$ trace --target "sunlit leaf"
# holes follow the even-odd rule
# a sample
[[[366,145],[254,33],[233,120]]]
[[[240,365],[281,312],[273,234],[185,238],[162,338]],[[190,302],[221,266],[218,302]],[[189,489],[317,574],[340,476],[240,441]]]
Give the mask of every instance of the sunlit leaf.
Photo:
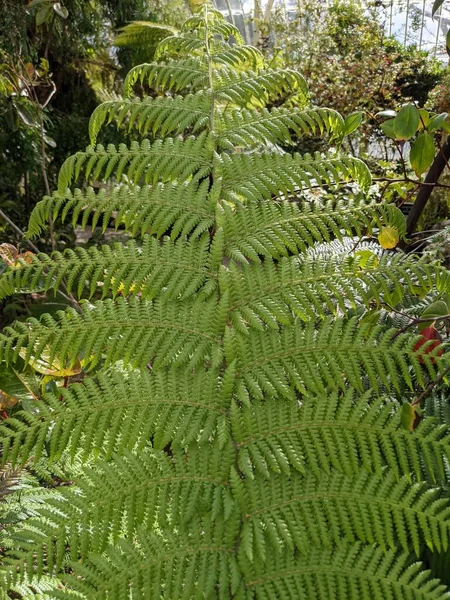
[[[419,176],[427,170],[434,160],[435,152],[435,146],[432,138],[426,131],[417,137],[411,145],[410,158],[411,165],[417,176]]]
[[[415,407],[408,403],[403,403],[401,411],[401,424],[402,428],[408,431],[413,431],[416,414]]]
[[[28,359],[28,364],[37,372],[46,375],[50,375],[54,377],[70,377],[79,374],[82,369],[79,359],[72,365],[63,365],[56,356],[54,357],[50,363],[50,349],[47,345],[38,357],[32,355]],[[24,360],[27,360],[26,355],[26,350],[22,349],[19,353]]]
[[[448,116],[448,113],[441,113],[441,114],[433,116],[429,121],[427,128],[429,132],[432,132],[438,129],[442,128]]]
[[[391,249],[396,247],[399,241],[399,232],[397,228],[392,226],[388,226],[382,228],[378,236],[378,240],[382,248],[387,249]]]
[[[393,125],[394,123],[394,119],[389,119],[381,124],[380,126],[384,134],[389,137],[393,139],[396,137],[394,131]]]
[[[344,135],[348,135],[357,129],[361,125],[363,117],[363,113],[360,111],[355,111],[348,115],[345,120],[344,127],[343,131]]]
[[[402,108],[394,119],[393,126],[394,133],[397,140],[408,140],[417,132],[420,121],[419,113],[416,107],[412,104],[407,104]]]

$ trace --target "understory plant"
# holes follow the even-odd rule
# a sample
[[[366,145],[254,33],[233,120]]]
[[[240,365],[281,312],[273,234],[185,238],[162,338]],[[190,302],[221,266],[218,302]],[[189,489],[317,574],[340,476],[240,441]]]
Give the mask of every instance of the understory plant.
[[[448,294],[450,281],[437,264],[390,248],[405,234],[404,215],[394,206],[370,198],[370,173],[362,161],[339,153],[340,142],[353,126],[335,111],[310,106],[306,82],[297,71],[270,69],[259,51],[244,44],[238,31],[208,5],[185,23],[181,32],[160,42],[153,62],[132,69],[125,82],[125,97],[99,106],[91,118],[92,147],[67,159],[59,174],[59,190],[36,206],[29,224],[29,236],[38,236],[50,218],[106,228],[113,222],[132,238],[128,243],[15,258],[0,279],[0,295],[63,288],[79,300],[80,308],[15,324],[0,335],[0,357],[5,369],[31,368],[46,374],[44,397],[13,408],[1,426],[2,459],[5,466],[5,497],[1,510],[1,588],[4,598],[164,599],[445,600],[450,593],[417,559],[422,555],[448,557],[450,506],[448,495],[449,424],[439,396],[426,415],[421,402],[435,382],[444,380],[448,358],[434,338],[424,342],[408,325],[408,309]],[[113,121],[139,138],[128,147],[95,144],[102,126]],[[288,151],[291,140],[318,134],[328,140],[329,154],[303,155]],[[401,313],[407,325],[395,324]]]

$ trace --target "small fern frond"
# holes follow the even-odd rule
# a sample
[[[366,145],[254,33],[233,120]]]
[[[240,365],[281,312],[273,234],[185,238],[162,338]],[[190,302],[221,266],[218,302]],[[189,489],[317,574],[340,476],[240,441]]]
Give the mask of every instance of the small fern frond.
[[[131,69],[127,75],[124,82],[124,94],[127,98],[132,92],[134,87],[137,82],[144,83],[154,89],[160,89],[166,91],[180,92],[187,89],[191,94],[205,89],[207,81],[207,73],[203,61],[197,57],[193,57],[174,63],[165,64],[155,63],[142,64]]]
[[[289,199],[292,195],[296,199],[302,191],[325,185],[336,185],[345,181],[354,181],[363,189],[367,189],[371,183],[371,177],[366,165],[358,159],[345,157],[323,157],[319,154],[314,155],[285,154],[270,152],[265,152],[257,156],[241,153],[230,155],[223,153],[217,156],[215,168],[220,176],[224,179],[222,196],[228,201],[241,203],[250,201],[255,202],[266,200],[265,205],[268,205],[267,198],[278,199]]]
[[[348,320],[338,318],[332,321],[326,318],[321,324],[310,323],[305,328],[298,325],[292,327],[284,326],[280,333],[271,330],[263,332],[252,330],[246,335],[236,336],[236,355],[239,359],[239,398],[247,403],[249,397],[261,400],[266,396],[295,398],[296,392],[325,394],[327,390],[344,389],[347,383],[362,391],[366,380],[366,386],[378,390],[384,385],[387,389],[401,391],[403,384],[414,390],[413,378],[423,387],[425,382],[422,366],[419,362],[419,355],[432,377],[436,372],[432,362],[436,361],[437,351],[430,351],[429,355],[412,350],[418,336],[396,335],[396,329],[388,330],[381,326],[372,327],[353,318]]]
[[[231,317],[235,329],[244,331],[249,326],[263,331],[266,326],[277,329],[279,324],[293,323],[296,317],[306,322],[312,319],[322,318],[329,314],[345,313],[352,307],[359,305],[373,307],[374,301],[382,305],[384,295],[392,294],[394,289],[401,290],[408,289],[411,293],[422,296],[433,288],[435,279],[433,270],[413,257],[385,255],[378,258],[374,253],[368,262],[359,255],[352,257],[344,254],[325,258],[285,258],[276,263],[269,259],[241,267],[230,265]]]
[[[225,207],[224,229],[225,233],[225,255],[239,262],[260,261],[260,255],[277,259],[302,252],[312,247],[318,242],[330,242],[333,237],[339,240],[345,235],[361,235],[366,226],[368,217],[376,226],[395,224],[402,235],[406,228],[404,215],[395,206],[354,198],[348,201],[306,202],[263,203],[241,206],[234,211]],[[255,197],[261,193],[255,188],[253,192]],[[238,187],[232,196],[238,198]]]
[[[239,46],[229,46],[224,48],[219,51],[212,51],[210,57],[212,65],[219,67],[223,65],[234,69],[239,72],[243,72],[248,69],[253,70],[263,69],[265,66],[264,54],[255,47],[247,45],[241,45]]]
[[[215,332],[220,321],[216,320],[217,308],[214,301],[203,303],[201,312],[196,311],[193,306],[163,303],[153,304],[135,297],[127,299],[120,297],[114,301],[108,300],[91,305],[85,304],[82,315],[71,309],[65,312],[60,312],[57,319],[45,314],[42,323],[34,319],[6,328],[0,336],[0,360],[15,361],[20,354],[33,364],[42,355],[46,355],[50,364],[57,358],[61,364],[74,365],[81,354],[85,367],[91,369],[100,363],[110,365],[120,360],[142,369],[154,360],[154,367],[168,365],[189,365],[194,368],[209,358],[214,366],[223,354]]]
[[[214,88],[215,97],[222,102],[231,103],[236,106],[245,107],[249,105],[264,107],[271,101],[281,98],[295,98],[297,101],[296,105],[300,108],[305,108],[309,103],[309,95],[306,82],[302,75],[296,71],[288,69],[281,71],[270,69],[263,69],[255,73],[251,71],[238,72],[234,69],[222,69],[217,70],[215,75]]]
[[[201,31],[200,37],[204,35],[204,30],[207,28],[212,35],[221,35],[222,30],[230,33],[224,35],[233,36],[238,44],[243,43],[241,34],[237,28],[226,21],[222,12],[213,7],[208,3],[207,7],[205,2],[205,6],[199,11],[185,21],[181,29],[182,32]]]
[[[115,453],[122,454],[136,449],[143,450],[151,444],[155,449],[163,449],[169,444],[184,449],[197,440],[204,442],[218,435],[226,420],[226,405],[218,384],[216,371],[195,375],[178,372],[144,372],[133,371],[126,377],[122,369],[99,373],[95,379],[87,378],[83,382],[62,390],[59,396],[47,393],[37,412],[21,411],[1,425],[2,447],[2,461],[20,465],[30,460],[46,456],[53,464],[61,459],[67,450],[72,458],[81,454],[80,459],[86,461],[93,456],[111,457]]]
[[[235,530],[225,527],[213,527],[205,518],[199,524],[203,534],[190,537],[178,534],[166,535],[166,540],[162,540],[163,535],[150,534],[145,530],[140,531],[134,540],[121,539],[103,555],[93,555],[85,561],[72,563],[73,575],[67,578],[70,588],[79,593],[81,598],[98,599],[107,597],[120,598],[120,590],[131,591],[137,597],[147,594],[152,598],[164,597],[182,599],[208,597],[220,600],[242,597],[244,587],[232,542],[232,534]],[[74,595],[63,591],[55,594],[55,598],[74,600]],[[235,596],[239,591],[241,587],[241,596]]]
[[[198,179],[209,174],[211,167],[211,152],[208,148],[206,132],[197,137],[181,138],[167,138],[163,141],[158,139],[152,144],[147,140],[140,142],[132,142],[129,149],[125,144],[120,144],[118,148],[111,144],[105,149],[101,144],[94,148],[90,147],[84,152],[79,152],[66,159],[60,171],[58,179],[58,190],[62,195],[71,184],[79,178],[82,171],[86,180],[108,179],[113,176],[119,183],[124,175],[127,180],[137,184],[142,183],[156,183],[160,177],[164,181],[186,180],[195,175]]]
[[[194,180],[184,184],[159,184],[152,186],[129,186],[124,184],[109,191],[101,189],[96,192],[91,187],[85,190],[75,189],[73,195],[68,189],[64,195],[56,194],[52,197],[47,197],[36,206],[32,213],[27,234],[30,237],[37,236],[46,227],[50,215],[55,221],[59,215],[64,223],[68,215],[72,211],[71,221],[74,227],[81,216],[80,226],[84,229],[90,220],[93,228],[100,224],[104,232],[112,218],[115,222],[116,227],[123,226],[127,232],[134,236],[150,233],[159,237],[166,235],[170,230],[171,240],[189,235],[193,238],[201,237],[214,223],[214,210],[209,197],[209,183],[206,178],[200,184]]]
[[[176,33],[175,29],[167,25],[163,25],[147,21],[134,21],[122,27],[112,43],[116,46],[141,50],[145,48],[146,52],[151,56],[162,39]]]
[[[397,479],[411,472],[416,478],[434,484],[447,482],[446,464],[450,456],[450,439],[447,426],[439,425],[432,420],[423,421],[412,433],[401,426],[401,407],[388,396],[376,396],[371,390],[362,394],[349,387],[344,393],[311,394],[302,397],[300,402],[296,400],[281,402],[277,399],[268,399],[263,403],[248,404],[238,410],[236,405],[232,404],[231,417],[232,435],[239,449],[239,466],[244,474],[251,479],[271,473],[292,474],[293,470],[303,473],[312,473],[318,478],[335,470],[351,478],[357,476],[363,470],[381,475],[386,465]]]
[[[167,238],[160,243],[153,237],[145,235],[141,246],[130,240],[126,245],[104,246],[100,249],[95,248],[67,250],[63,253],[56,252],[49,256],[42,254],[33,257],[31,262],[22,261],[6,270],[0,277],[0,298],[22,291],[37,289],[45,291],[52,289],[56,291],[64,278],[67,290],[80,298],[86,293],[90,298],[100,287],[103,297],[110,295],[137,295],[150,300],[158,296],[168,301],[177,299],[182,300],[195,294],[207,282],[208,276],[207,266],[209,238],[205,235],[200,241],[184,242],[183,240],[173,243]],[[214,288],[214,283],[209,285],[210,293]]]
[[[233,447],[231,443],[227,447],[212,453],[205,447],[199,451],[193,450],[188,459],[184,450],[174,450],[171,456],[142,449],[137,456],[127,452],[122,456],[115,456],[99,470],[87,467],[84,471],[80,486],[63,488],[46,502],[25,525],[17,527],[11,538],[17,542],[8,556],[8,562],[19,564],[31,575],[34,567],[36,554],[46,558],[47,568],[60,567],[64,564],[66,555],[65,540],[71,539],[70,555],[73,561],[83,554],[102,553],[112,541],[116,542],[125,536],[131,539],[141,530],[150,531],[156,527],[170,531],[174,519],[180,520],[180,530],[187,530],[192,522],[204,516],[211,516],[212,521],[221,520],[223,512],[229,517],[234,505],[228,482],[229,470],[233,460]],[[199,463],[207,470],[200,475],[198,471]],[[209,515],[212,502],[215,506],[213,512]],[[34,538],[32,547],[29,542],[30,537]],[[91,509],[82,508],[86,503]]]
[[[411,561],[408,553],[401,554],[393,550],[386,552],[376,546],[341,542],[338,546],[330,548],[318,548],[313,546],[307,557],[293,553],[273,553],[267,561],[255,560],[251,568],[253,576],[249,574],[246,599],[251,600],[269,600],[273,598],[282,598],[288,600],[295,600],[299,598],[328,598],[331,590],[344,589],[346,600],[360,600],[365,597],[374,600],[385,600],[389,598],[407,598],[411,600],[447,600],[449,595],[437,579],[431,579],[420,563]]]
[[[425,543],[436,551],[447,550],[450,536],[450,501],[439,488],[434,488],[425,483],[411,483],[410,478],[406,476],[398,480],[390,473],[375,475],[363,472],[353,479],[336,472],[318,479],[314,476],[271,474],[268,479],[261,477],[246,480],[242,497],[243,505],[241,510],[245,513],[244,532],[249,528],[254,533],[250,556],[259,555],[263,560],[274,551],[280,551],[280,545],[290,551],[297,550],[306,555],[311,544],[326,547],[340,542],[343,537],[350,542],[360,541],[377,545],[385,550],[400,548],[407,552],[412,546],[417,556]],[[283,532],[281,540],[277,532]]]
[[[116,121],[118,128],[127,120],[129,131],[135,127],[144,137],[150,132],[154,135],[169,135],[180,134],[188,129],[193,133],[205,128],[206,123],[208,122],[212,104],[210,95],[199,91],[197,94],[174,98],[166,97],[147,98],[142,101],[138,99],[106,102],[98,106],[91,116],[89,128],[91,143],[95,145],[98,133],[105,122],[109,123]]]
[[[242,109],[236,110],[224,111],[220,119],[221,123],[217,125],[219,147],[230,149],[237,147],[251,148],[261,144],[278,144],[282,142],[287,144],[294,142],[290,133],[294,133],[297,138],[301,138],[307,133],[329,133],[335,136],[341,134],[343,126],[343,119],[337,112],[330,110],[313,108],[301,110],[297,109],[282,109],[274,108],[270,110]],[[325,159],[318,156],[314,159],[317,164],[317,173],[309,176],[316,177],[322,165],[323,171],[327,168]],[[302,160],[306,163],[312,159],[307,155],[303,155]],[[297,161],[294,160],[294,170]],[[285,154],[283,158],[289,156]]]
[[[4,596],[0,590],[0,600],[9,600],[12,598],[19,598],[22,600],[49,600],[53,597],[55,593],[64,589],[64,585],[62,584],[61,580],[52,576],[43,575],[43,576],[29,579],[28,577],[24,577],[23,581],[10,586]]]

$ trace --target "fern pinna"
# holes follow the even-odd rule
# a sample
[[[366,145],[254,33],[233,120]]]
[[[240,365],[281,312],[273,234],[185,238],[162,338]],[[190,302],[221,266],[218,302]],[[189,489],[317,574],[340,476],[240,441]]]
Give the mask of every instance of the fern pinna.
[[[310,107],[305,80],[295,71],[271,69],[257,50],[244,44],[238,31],[208,5],[186,22],[182,31],[160,42],[153,63],[134,68],[125,81],[125,98],[99,106],[89,126],[94,144],[104,123],[115,123],[144,138],[128,146],[94,146],[69,158],[61,170],[58,191],[38,204],[30,220],[29,235],[38,235],[50,217],[106,228],[112,219],[133,238],[129,243],[17,259],[0,279],[0,295],[64,287],[80,299],[81,308],[12,325],[0,337],[3,364],[34,364],[43,356],[68,376],[31,407],[16,410],[1,428],[4,465],[35,479],[8,497],[2,511],[4,556],[0,582],[4,597],[112,599],[360,600],[391,599],[444,600],[450,593],[417,558],[448,554],[450,528],[448,419],[419,414],[412,401],[446,366],[446,355],[426,345],[417,350],[415,333],[396,331],[387,307],[448,293],[450,284],[447,274],[424,259],[383,250],[375,243],[358,243],[358,236],[388,226],[405,233],[403,216],[395,206],[374,200],[367,192],[372,180],[365,164],[338,152],[345,130],[344,120],[335,111]],[[311,134],[329,137],[330,154],[300,155],[288,147]],[[67,482],[61,487],[42,484],[52,471]],[[345,199],[338,191],[345,185],[350,190]],[[408,410],[415,411],[415,422],[408,421]]]

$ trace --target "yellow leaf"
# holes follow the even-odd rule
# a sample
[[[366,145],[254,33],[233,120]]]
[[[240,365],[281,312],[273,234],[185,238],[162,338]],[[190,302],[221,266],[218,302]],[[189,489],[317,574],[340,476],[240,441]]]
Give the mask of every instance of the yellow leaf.
[[[17,404],[18,400],[18,399],[12,396],[11,396],[0,390],[0,409],[3,410],[10,408]]]
[[[399,232],[397,228],[389,226],[382,228],[378,236],[378,240],[382,248],[387,249],[391,249],[396,247],[399,241]]]
[[[49,347],[44,348],[39,357],[30,356],[28,360],[29,365],[36,371],[44,375],[49,375],[55,377],[70,377],[79,374],[82,370],[80,361],[77,359],[74,364],[65,366],[61,363],[57,357],[54,357],[50,364],[50,351]],[[24,348],[19,351],[20,356],[26,360],[26,349]]]

